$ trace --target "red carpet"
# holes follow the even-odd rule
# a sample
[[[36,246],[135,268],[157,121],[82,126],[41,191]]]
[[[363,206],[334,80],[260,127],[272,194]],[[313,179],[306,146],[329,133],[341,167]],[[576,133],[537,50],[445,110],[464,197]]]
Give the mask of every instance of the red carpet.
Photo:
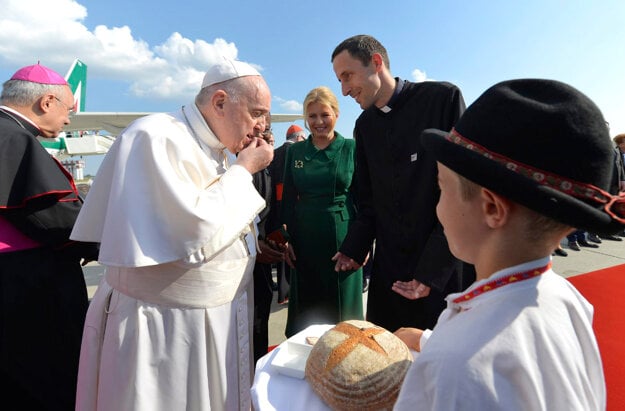
[[[593,326],[601,353],[607,388],[607,411],[625,410],[625,358],[622,347],[625,343],[625,264],[567,278],[594,307],[594,319]]]

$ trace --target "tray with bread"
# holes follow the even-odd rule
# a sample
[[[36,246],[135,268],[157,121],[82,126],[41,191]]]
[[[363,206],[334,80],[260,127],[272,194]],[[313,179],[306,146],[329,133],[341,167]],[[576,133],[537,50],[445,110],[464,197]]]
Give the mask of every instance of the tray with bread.
[[[306,362],[314,344],[321,335],[335,325],[321,324],[319,325],[313,325],[287,339],[286,343],[281,344],[277,349],[278,350],[271,363],[272,367],[281,374],[295,378],[303,379],[304,377]]]

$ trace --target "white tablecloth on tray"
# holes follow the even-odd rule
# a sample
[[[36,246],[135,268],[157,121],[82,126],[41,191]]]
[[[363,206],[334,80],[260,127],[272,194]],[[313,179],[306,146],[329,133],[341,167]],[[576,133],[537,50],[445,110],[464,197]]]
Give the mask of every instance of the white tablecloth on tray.
[[[286,349],[287,340],[257,361],[255,375],[251,391],[253,407],[256,411],[274,410],[279,411],[329,411],[330,409],[312,390],[306,380],[287,376],[280,373],[271,366],[272,361],[281,349]],[[310,326],[300,333],[316,337],[319,332],[310,333],[309,330],[318,330],[320,326]],[[322,326],[328,330],[332,325]]]
[[[272,366],[272,362],[281,349],[287,349],[287,341],[303,336],[321,336],[325,330],[330,329],[334,325],[313,325],[280,344],[273,350],[258,360],[251,392],[253,409],[259,411],[331,411],[329,407],[314,393],[306,380],[284,375],[279,372]],[[415,360],[418,355],[417,351],[410,350]]]

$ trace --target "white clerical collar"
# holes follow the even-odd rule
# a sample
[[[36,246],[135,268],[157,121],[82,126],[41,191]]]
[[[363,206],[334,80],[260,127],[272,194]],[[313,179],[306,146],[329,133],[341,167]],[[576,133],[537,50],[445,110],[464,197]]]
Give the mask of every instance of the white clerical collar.
[[[224,150],[226,146],[222,144],[208,125],[194,102],[190,104],[183,106],[182,111],[189,123],[192,132],[196,134],[195,137],[199,139],[203,143],[212,150]]]
[[[38,129],[40,127],[27,117],[21,113],[9,107],[4,105],[0,105],[0,108],[6,112],[13,114],[26,121]]]
[[[379,110],[386,114],[387,113],[389,113],[392,109],[392,107],[396,101],[402,89],[405,81],[400,78],[398,76],[396,79],[396,85],[393,94],[389,100],[384,106],[379,108]]]

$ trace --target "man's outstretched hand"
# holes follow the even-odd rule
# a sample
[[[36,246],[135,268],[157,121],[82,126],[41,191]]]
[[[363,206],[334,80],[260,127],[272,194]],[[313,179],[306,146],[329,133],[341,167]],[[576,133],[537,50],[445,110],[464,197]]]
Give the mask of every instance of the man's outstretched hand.
[[[428,296],[430,292],[431,288],[428,286],[413,279],[413,280],[406,282],[399,281],[395,281],[392,286],[392,290],[397,293],[408,299],[414,300]]]

